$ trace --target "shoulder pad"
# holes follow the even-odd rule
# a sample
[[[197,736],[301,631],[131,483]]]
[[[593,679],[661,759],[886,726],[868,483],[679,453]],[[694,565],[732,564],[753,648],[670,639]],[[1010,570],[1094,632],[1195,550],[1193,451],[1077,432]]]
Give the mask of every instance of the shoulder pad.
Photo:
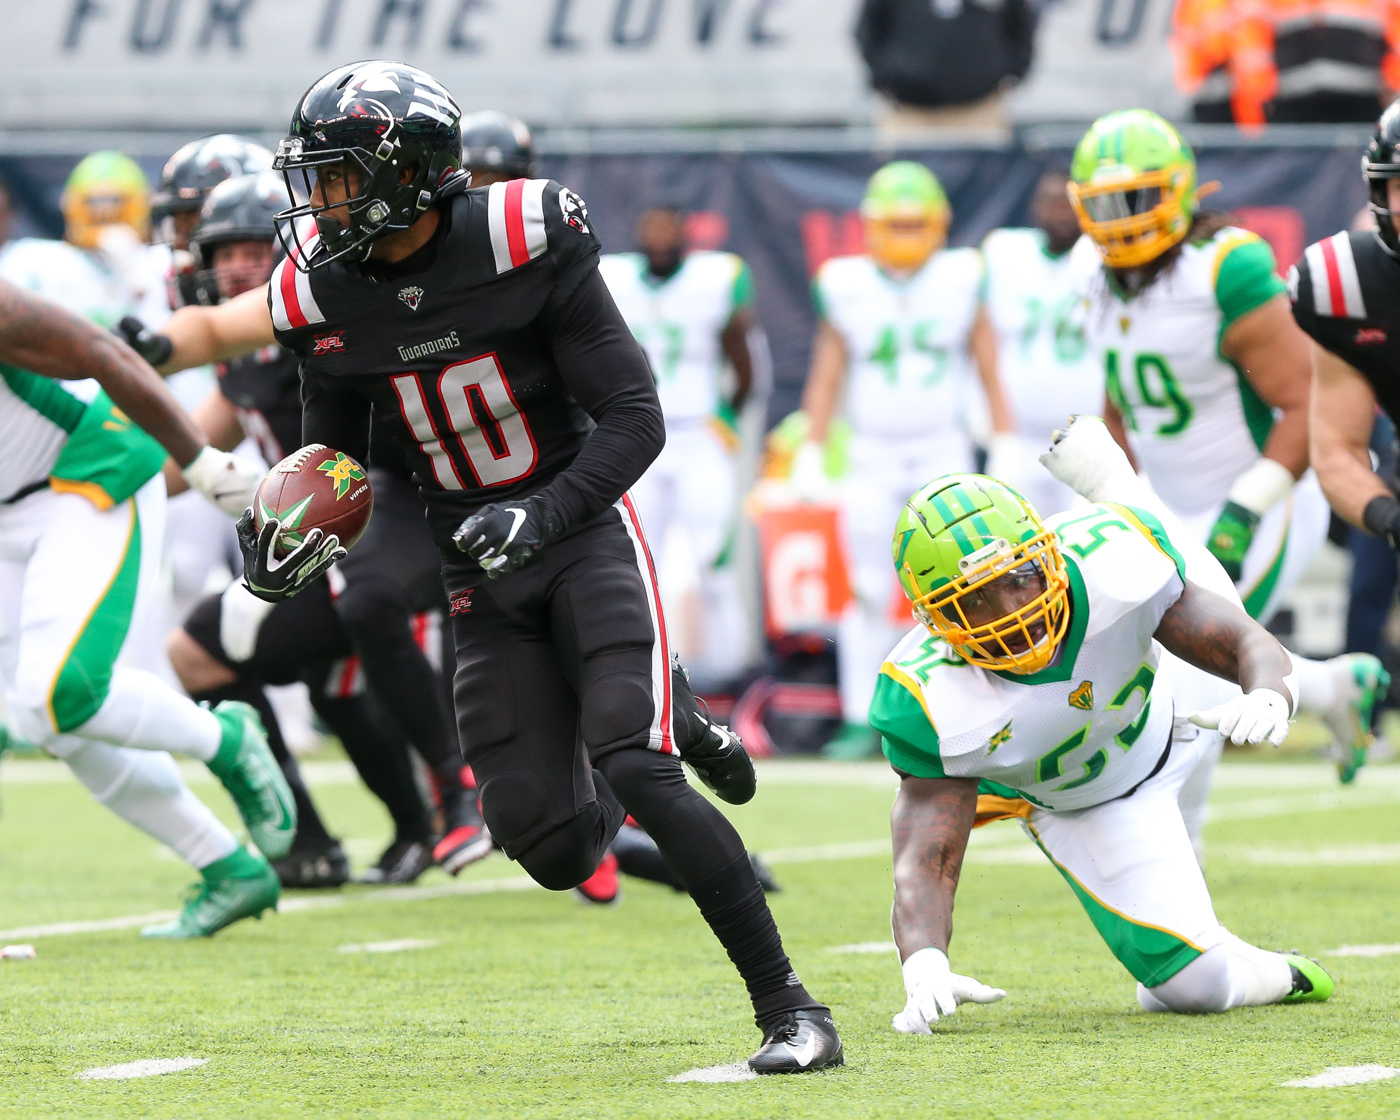
[[[598,247],[598,243],[589,221],[587,208],[582,199],[555,181],[542,179],[519,179],[489,185],[487,207],[489,233],[497,276],[503,274],[549,252],[561,265]]]
[[[1320,317],[1364,319],[1367,314],[1349,232],[1343,231],[1307,247],[1304,253],[1304,261],[1311,280],[1312,311]]]
[[[269,304],[275,329],[280,332],[288,332],[325,322],[326,318],[319,307],[312,291],[311,274],[300,271],[290,258],[285,257],[274,267],[269,284]],[[305,248],[308,252],[312,251],[317,238],[312,237]]]

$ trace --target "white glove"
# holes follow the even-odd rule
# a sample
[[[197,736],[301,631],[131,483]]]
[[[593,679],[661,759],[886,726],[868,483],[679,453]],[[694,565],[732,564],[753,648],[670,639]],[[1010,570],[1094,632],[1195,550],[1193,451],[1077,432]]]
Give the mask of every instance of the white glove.
[[[247,588],[242,580],[233,580],[221,596],[220,628],[220,642],[228,659],[234,662],[248,661],[253,656],[260,627],[267,616],[274,608],[275,604],[256,597]]]
[[[985,1004],[996,1002],[1005,997],[1006,991],[987,986],[972,978],[952,973],[946,953],[931,947],[914,952],[902,965],[907,999],[905,1008],[893,1018],[894,1029],[900,1033],[931,1034],[930,1024],[937,1021],[940,1015],[947,1016],[954,1014],[959,1003],[970,1002]]]
[[[794,494],[801,500],[809,502],[829,501],[833,488],[826,474],[824,449],[821,444],[811,440],[804,440],[794,452],[789,477],[789,484]]]
[[[201,493],[226,514],[237,517],[253,504],[254,497],[265,472],[261,466],[254,462],[206,445],[182,472],[184,479],[191,488]]]
[[[994,433],[989,444],[985,475],[1018,487],[1029,474],[1034,457],[1026,440],[1016,433]]]
[[[1209,729],[1217,729],[1226,739],[1237,745],[1257,745],[1266,739],[1275,747],[1279,746],[1288,734],[1290,707],[1289,701],[1277,691],[1266,688],[1258,688],[1211,709],[1189,713],[1187,717],[1195,725]]]
[[[1143,487],[1126,455],[1100,418],[1095,416],[1075,416],[1065,428],[1054,431],[1052,446],[1038,458],[1054,477],[1091,502],[1116,501],[1133,503],[1140,500]]]

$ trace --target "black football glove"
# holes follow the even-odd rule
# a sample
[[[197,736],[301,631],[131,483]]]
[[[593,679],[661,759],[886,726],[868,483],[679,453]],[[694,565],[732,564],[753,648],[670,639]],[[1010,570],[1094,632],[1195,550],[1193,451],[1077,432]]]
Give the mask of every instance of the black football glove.
[[[561,534],[563,527],[550,501],[540,493],[518,502],[489,504],[464,521],[452,537],[458,548],[477,561],[492,579],[515,571],[529,563],[542,548]]]
[[[1364,508],[1363,521],[1365,528],[1373,534],[1383,539],[1394,550],[1400,553],[1400,503],[1395,498],[1382,495],[1371,499]]]
[[[254,514],[251,506],[243,514],[236,526],[244,562],[244,582],[251,594],[265,601],[275,603],[292,597],[348,554],[334,534],[326,536],[320,528],[314,528],[305,534],[304,542],[280,561],[273,557],[274,544],[280,529],[280,523],[275,519],[268,519],[260,532],[254,530]]]
[[[114,332],[152,366],[161,366],[169,360],[173,351],[173,344],[167,336],[150,330],[142,321],[133,316],[126,316],[120,320]]]

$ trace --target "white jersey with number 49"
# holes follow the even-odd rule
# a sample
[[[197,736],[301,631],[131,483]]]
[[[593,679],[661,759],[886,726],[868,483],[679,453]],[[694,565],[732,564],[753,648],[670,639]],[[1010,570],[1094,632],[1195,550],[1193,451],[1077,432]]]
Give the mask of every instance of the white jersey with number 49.
[[[1234,480],[1257,460],[1273,422],[1272,412],[1237,366],[1221,353],[1221,342],[1232,323],[1285,290],[1269,246],[1254,233],[1226,226],[1208,239],[1184,243],[1177,259],[1138,296],[1127,298],[1107,271],[1101,268],[1089,286],[1088,336],[1103,365],[1108,394],[1122,415],[1135,456],[1157,494],[1182,518],[1222,505]]]
[[[832,258],[821,265],[813,285],[818,313],[841,337],[848,355],[846,414],[857,436],[935,438],[938,431],[957,427],[965,419],[972,368],[968,339],[980,305],[983,274],[982,256],[976,249],[943,249],[905,281],[890,277],[867,255]]]
[[[869,721],[882,734],[885,753],[896,768],[918,778],[969,777],[992,783],[1006,796],[1020,796],[1048,810],[1075,810],[1097,805],[1127,793],[1151,774],[1167,749],[1174,716],[1169,674],[1157,671],[1163,650],[1153,637],[1164,615],[1184,591],[1185,563],[1160,521],[1144,508],[1100,505],[1051,516],[1045,523],[1058,533],[1070,576],[1071,621],[1055,663],[1033,674],[1022,675],[970,666],[922,626],[911,630],[883,664]]]
[[[664,417],[672,426],[678,421],[700,421],[715,414],[721,401],[721,375],[725,360],[719,338],[736,312],[753,302],[753,281],[747,264],[735,254],[715,251],[694,251],[687,254],[676,273],[661,282],[650,276],[646,258],[640,253],[609,254],[600,258],[599,270],[626,323],[646,351],[656,382]]]

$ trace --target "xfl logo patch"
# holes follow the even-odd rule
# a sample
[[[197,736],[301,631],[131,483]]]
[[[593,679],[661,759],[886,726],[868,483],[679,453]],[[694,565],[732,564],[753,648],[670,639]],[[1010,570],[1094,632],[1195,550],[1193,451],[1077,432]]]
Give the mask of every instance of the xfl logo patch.
[[[327,335],[313,336],[313,349],[312,356],[320,356],[328,353],[344,351],[345,347],[344,340],[344,329]]]
[[[417,286],[411,286],[401,289],[398,293],[398,298],[408,306],[410,310],[417,311],[424,296],[424,290]]]
[[[349,490],[352,483],[363,481],[366,477],[364,472],[355,461],[341,452],[336,452],[336,459],[323,462],[316,469],[328,475],[334,484],[336,501],[340,500]]]
[[[567,188],[562,188],[559,197],[562,216],[566,224],[577,232],[586,235],[590,232],[587,222],[588,218],[587,208],[582,199]]]
[[[471,600],[473,589],[469,589],[449,594],[449,617],[470,613],[472,608]]]

